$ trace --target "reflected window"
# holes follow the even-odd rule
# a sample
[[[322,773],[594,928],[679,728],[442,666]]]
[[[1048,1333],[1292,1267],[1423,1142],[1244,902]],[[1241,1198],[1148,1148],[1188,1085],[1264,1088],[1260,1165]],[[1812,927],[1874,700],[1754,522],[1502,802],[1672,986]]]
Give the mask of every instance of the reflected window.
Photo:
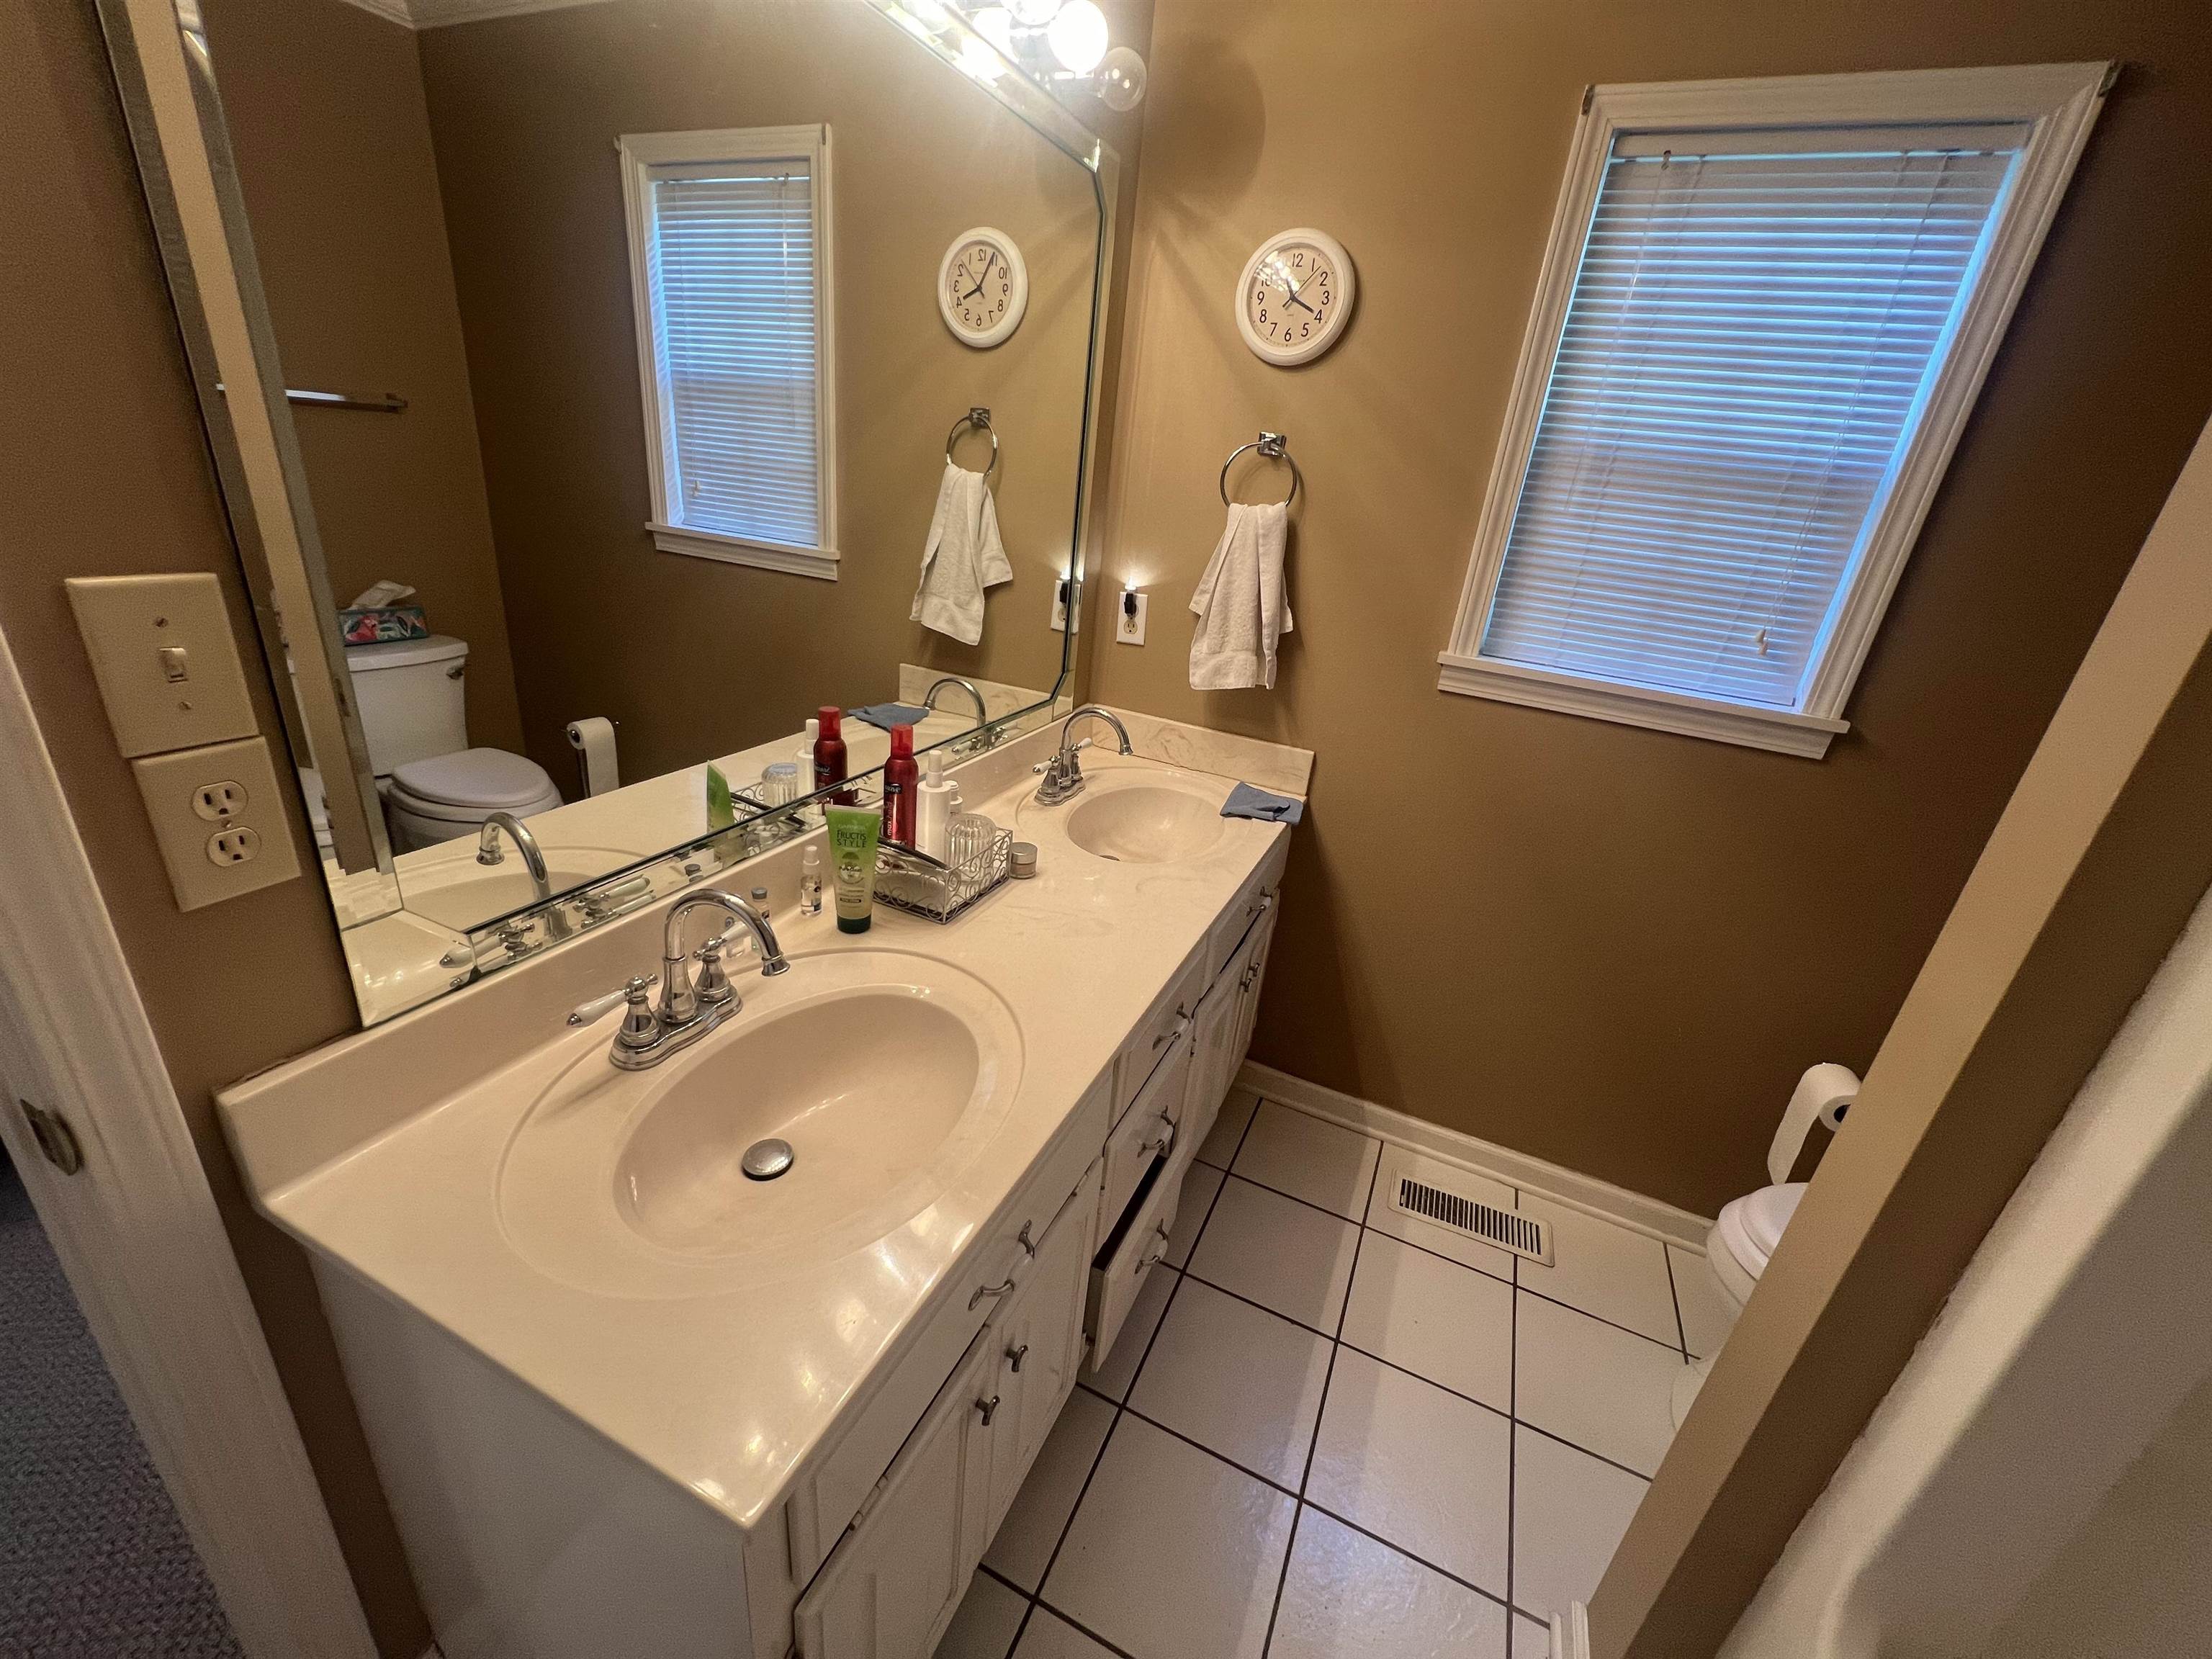
[[[829,131],[811,126],[630,136],[621,140],[657,544],[670,550],[835,578],[834,416],[830,341]]]

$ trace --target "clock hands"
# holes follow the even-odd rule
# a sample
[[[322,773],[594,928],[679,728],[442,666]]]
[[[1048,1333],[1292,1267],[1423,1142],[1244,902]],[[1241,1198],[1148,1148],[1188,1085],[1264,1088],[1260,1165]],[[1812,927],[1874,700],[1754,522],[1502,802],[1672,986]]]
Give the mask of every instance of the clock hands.
[[[979,276],[975,287],[962,296],[963,300],[979,295],[982,289],[996,258],[996,251],[993,250],[987,260],[986,264]]]

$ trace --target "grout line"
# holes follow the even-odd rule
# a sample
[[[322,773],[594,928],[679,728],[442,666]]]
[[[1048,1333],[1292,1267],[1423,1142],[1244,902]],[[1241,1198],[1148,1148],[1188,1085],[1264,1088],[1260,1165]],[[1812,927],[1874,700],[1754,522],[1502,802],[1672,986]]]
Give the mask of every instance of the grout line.
[[[1186,1268],[1182,1272],[1182,1277],[1195,1281],[1221,1294],[1289,1323],[1325,1341],[1334,1340],[1329,1333],[1305,1322],[1283,1313],[1279,1310],[1231,1290],[1202,1275]]]
[[[1474,1405],[1510,1423],[1516,1419],[1510,1408],[1499,1408],[1490,1403],[1452,1388],[1410,1368],[1390,1361],[1360,1346],[1356,1342],[1343,1340],[1340,1345],[1386,1369],[1424,1383],[1463,1402]],[[1509,1330],[1509,1353],[1513,1338]],[[1513,1397],[1509,1390],[1509,1401]]]
[[[1670,1295],[1674,1304],[1679,1345],[1686,1364],[1690,1358],[1686,1345],[1686,1328],[1682,1310],[1680,1291],[1675,1280],[1672,1262],[1672,1252],[1662,1246],[1662,1255],[1667,1266]]]
[[[1328,1366],[1297,1492],[1291,1534],[1286,1545],[1261,1657],[1264,1659],[1271,1648],[1287,1582],[1291,1552],[1295,1546],[1297,1526],[1306,1504],[1306,1493],[1327,1409],[1337,1358],[1342,1346],[1341,1334],[1348,1313],[1350,1297],[1356,1281],[1360,1252],[1367,1231],[1364,1221],[1356,1225],[1353,1256],[1347,1274],[1345,1296],[1339,1310],[1336,1329],[1332,1338]],[[1368,1194],[1359,1212],[1364,1218],[1371,1209],[1372,1198],[1379,1175],[1380,1150],[1371,1172]]]
[[[1644,1473],[1613,1458],[1600,1454],[1525,1419],[1516,1418],[1515,1422],[1518,1427],[1527,1429],[1533,1433],[1631,1475],[1649,1486],[1656,1477]]]
[[[1231,1168],[1224,1173],[1244,1183],[1331,1218],[1349,1226],[1364,1226],[1364,1222],[1260,1181]]]
[[[1119,1659],[1134,1659],[1128,1651],[1115,1644],[1056,1606],[1046,1601],[1040,1596],[1033,1605],[1033,1610],[1041,1608],[1069,1626]]]
[[[1521,1292],[1590,1319],[1680,1356],[1682,1351],[1677,1345],[1650,1336],[1646,1333],[1594,1313],[1525,1285],[1516,1286]]]
[[[1505,1659],[1512,1659],[1515,1632],[1512,1617],[1512,1599],[1516,1559],[1516,1522],[1517,1471],[1518,1376],[1518,1315],[1521,1293],[1517,1286],[1513,1295],[1509,1328],[1509,1385],[1508,1479],[1506,1496],[1506,1595]]]
[[[1489,1601],[1510,1611],[1510,1603],[1498,1593],[1424,1558],[1403,1546],[1314,1500],[1307,1498],[1301,1507],[1315,1511],[1450,1582],[1480,1595]]]

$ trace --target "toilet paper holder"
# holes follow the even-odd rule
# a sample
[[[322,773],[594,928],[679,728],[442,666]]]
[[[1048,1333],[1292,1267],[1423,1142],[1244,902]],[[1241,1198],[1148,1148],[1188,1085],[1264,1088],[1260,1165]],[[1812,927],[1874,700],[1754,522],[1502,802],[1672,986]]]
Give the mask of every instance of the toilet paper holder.
[[[1784,1114],[1768,1152],[1767,1167],[1771,1178],[1777,1185],[1789,1182],[1814,1122],[1838,1130],[1862,1085],[1862,1079],[1848,1067],[1831,1061],[1814,1065],[1802,1074]]]

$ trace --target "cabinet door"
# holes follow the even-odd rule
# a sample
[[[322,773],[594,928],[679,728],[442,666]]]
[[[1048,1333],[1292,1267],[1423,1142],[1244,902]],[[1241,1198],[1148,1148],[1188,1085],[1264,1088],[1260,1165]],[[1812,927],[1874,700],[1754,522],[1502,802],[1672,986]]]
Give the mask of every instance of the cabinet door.
[[[1087,1186],[1069,1200],[1041,1243],[1026,1282],[988,1334],[993,1367],[982,1396],[998,1402],[981,1431],[988,1441],[988,1486],[982,1537],[994,1537],[1074,1382],[1082,1352],[1082,1326],[1089,1237],[1086,1209],[1097,1200]]]
[[[967,1588],[981,1547],[972,1519],[977,1463],[970,1437],[981,1431],[980,1403],[996,1352],[988,1327],[975,1340],[795,1608],[794,1627],[800,1659],[927,1659]]]
[[[1237,980],[1240,1005],[1224,1090],[1229,1086],[1251,1044],[1267,957],[1277,919],[1277,910],[1272,904],[1259,920],[1243,952],[1246,961]]]
[[[1231,1052],[1236,1039],[1240,1004],[1237,977],[1241,952],[1212,986],[1197,1010],[1194,1035],[1194,1051],[1182,1119],[1182,1134],[1192,1146],[1202,1144],[1212,1126],[1234,1074],[1235,1062]]]

